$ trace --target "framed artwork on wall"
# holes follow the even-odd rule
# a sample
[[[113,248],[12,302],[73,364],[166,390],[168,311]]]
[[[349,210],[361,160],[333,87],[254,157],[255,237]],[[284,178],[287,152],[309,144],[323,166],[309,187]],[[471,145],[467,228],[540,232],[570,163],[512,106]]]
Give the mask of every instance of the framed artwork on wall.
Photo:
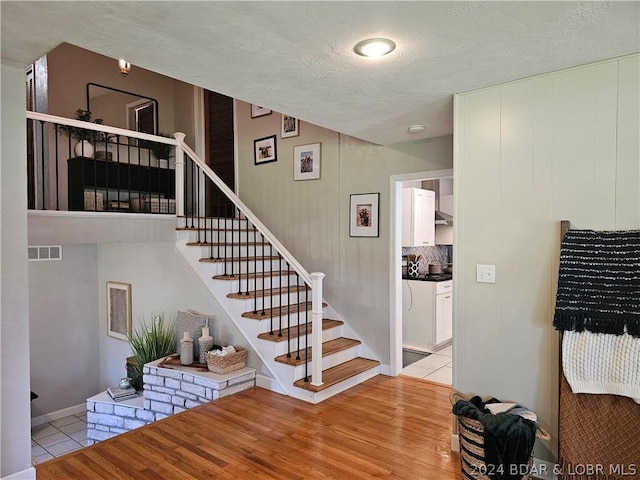
[[[108,335],[118,339],[128,341],[127,335],[131,332],[132,319],[131,316],[131,284],[116,282],[107,282],[107,319]]]
[[[299,122],[297,118],[284,114],[282,114],[281,131],[281,138],[287,138],[297,136],[299,135]]]
[[[351,237],[379,237],[379,193],[370,193],[366,194],[354,194],[350,195],[350,227],[349,231]]]
[[[257,105],[251,104],[251,118],[254,118],[262,116],[271,114],[273,110],[267,109]]]
[[[276,144],[276,135],[270,136],[254,140],[254,159],[255,165],[277,161]]]
[[[315,143],[313,144],[304,145],[294,147],[294,180],[305,180],[320,179],[321,148],[321,143]]]

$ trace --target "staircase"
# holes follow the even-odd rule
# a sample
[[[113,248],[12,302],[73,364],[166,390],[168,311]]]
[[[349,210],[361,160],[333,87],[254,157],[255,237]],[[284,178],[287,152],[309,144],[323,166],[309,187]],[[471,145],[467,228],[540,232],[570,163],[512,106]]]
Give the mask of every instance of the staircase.
[[[255,228],[248,227],[246,218],[194,218],[180,217],[177,232],[177,247],[205,285],[230,317],[276,380],[281,391],[291,396],[314,403],[321,401],[378,374],[380,361],[370,359],[374,356],[355,336],[326,303],[322,303],[323,313],[321,338],[322,360],[322,385],[315,385],[311,374],[313,333],[311,318],[311,289],[301,281],[299,274],[269,245]]]

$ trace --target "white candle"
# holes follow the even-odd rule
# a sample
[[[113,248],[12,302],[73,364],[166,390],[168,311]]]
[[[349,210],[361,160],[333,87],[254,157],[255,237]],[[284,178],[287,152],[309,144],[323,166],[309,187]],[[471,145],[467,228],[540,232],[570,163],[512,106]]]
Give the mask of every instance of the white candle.
[[[205,337],[209,337],[209,327],[205,326],[206,327],[202,327],[202,336]]]

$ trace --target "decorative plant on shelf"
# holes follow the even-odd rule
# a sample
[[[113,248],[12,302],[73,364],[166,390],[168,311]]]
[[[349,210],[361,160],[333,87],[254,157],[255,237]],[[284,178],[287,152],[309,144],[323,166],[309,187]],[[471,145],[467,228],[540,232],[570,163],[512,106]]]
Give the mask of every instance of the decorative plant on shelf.
[[[168,160],[172,156],[172,150],[173,146],[169,144],[156,142],[149,142],[148,147],[153,155],[157,160],[164,159]],[[160,133],[159,132],[157,136],[168,138],[172,138],[170,134]]]
[[[175,319],[170,321],[166,326],[162,317],[158,317],[149,324],[143,321],[142,325],[138,328],[131,331],[127,336],[132,350],[133,356],[127,358],[127,375],[132,379],[131,383],[136,390],[140,390],[143,385],[142,379],[143,373],[143,368],[145,364],[172,354],[176,352],[175,329]]]
[[[84,128],[62,125],[60,128],[63,133],[80,142],[86,140],[94,144],[107,141],[104,133],[93,130],[83,129]],[[88,122],[96,124],[103,125],[104,123],[103,119],[99,118],[92,120],[92,113],[88,110],[84,110],[80,108],[76,110],[75,115],[76,120]]]

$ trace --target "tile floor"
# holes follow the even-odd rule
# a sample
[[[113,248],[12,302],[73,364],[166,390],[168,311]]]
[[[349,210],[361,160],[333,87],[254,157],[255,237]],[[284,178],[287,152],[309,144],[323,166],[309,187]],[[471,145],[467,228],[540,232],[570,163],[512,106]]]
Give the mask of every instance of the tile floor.
[[[450,385],[452,384],[452,345],[427,356],[403,368],[402,374],[435,382]]]
[[[31,457],[33,465],[52,459],[78,449],[87,445],[87,430],[86,425],[87,415],[84,413],[66,417],[32,428],[31,437]]]

